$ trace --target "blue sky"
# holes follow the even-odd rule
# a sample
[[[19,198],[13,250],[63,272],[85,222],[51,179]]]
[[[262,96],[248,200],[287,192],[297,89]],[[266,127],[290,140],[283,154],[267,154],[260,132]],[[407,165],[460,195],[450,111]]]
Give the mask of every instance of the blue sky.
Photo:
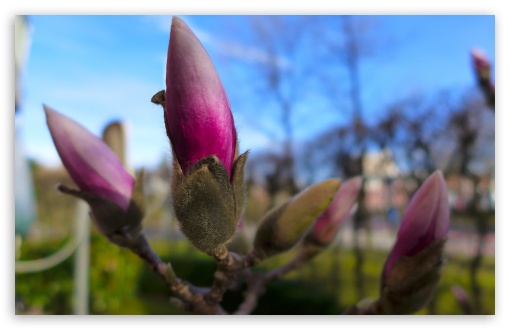
[[[46,126],[42,104],[46,104],[79,122],[98,136],[109,121],[119,119],[127,122],[129,135],[128,159],[135,166],[155,166],[169,155],[169,148],[165,133],[161,109],[149,102],[152,95],[165,87],[164,74],[171,16],[30,16],[33,30],[29,57],[21,81],[24,98],[19,120],[18,132],[23,141],[28,156],[36,159],[44,164],[53,166],[61,164]],[[474,47],[482,49],[490,60],[495,64],[495,16],[374,16],[365,18],[376,23],[372,33],[381,42],[377,54],[362,63],[361,76],[363,87],[362,98],[367,118],[381,116],[384,105],[414,93],[433,93],[443,89],[464,89],[474,85],[473,73],[470,66],[469,51]],[[278,131],[278,109],[255,88],[262,79],[257,69],[266,64],[267,54],[262,46],[254,40],[249,18],[245,16],[179,16],[190,25],[209,52],[223,81],[230,99],[242,148],[256,150],[274,147],[274,140],[281,140],[282,136]],[[306,97],[299,100],[293,122],[296,137],[299,141],[309,139],[342,119],[321,96],[320,86],[314,85],[307,90]],[[311,17],[324,34],[334,31],[338,20],[334,16],[320,17]],[[281,59],[282,63],[299,67],[305,63],[284,55]],[[312,54],[317,46],[311,43],[303,50],[304,54]],[[326,63],[318,61],[311,66],[318,71],[323,70]],[[265,134],[267,130],[273,130],[274,135]],[[275,36],[286,31],[275,31]]]

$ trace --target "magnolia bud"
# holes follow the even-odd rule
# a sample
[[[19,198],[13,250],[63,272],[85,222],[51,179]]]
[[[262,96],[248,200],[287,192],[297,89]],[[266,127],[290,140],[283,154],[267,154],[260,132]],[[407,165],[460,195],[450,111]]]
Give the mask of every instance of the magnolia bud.
[[[341,181],[338,179],[330,179],[314,185],[301,192],[288,201],[275,208],[268,213],[262,221],[257,232],[254,244],[254,253],[260,260],[285,251],[293,247],[302,237],[319,214],[329,205],[338,189]]]
[[[174,161],[173,166],[172,194],[174,209],[182,231],[199,250],[211,255],[220,250],[230,240],[236,229],[237,223],[243,212],[245,199],[244,166],[247,159],[247,152],[238,157],[237,139],[232,112],[222,83],[208,54],[198,39],[190,29],[181,19],[173,17],[167,60],[166,82],[167,88],[164,97],[161,91],[153,97],[152,102],[164,106],[165,124],[172,147]]]
[[[60,185],[58,190],[85,200],[90,205],[94,223],[100,231],[113,242],[122,246],[128,246],[137,239],[140,234],[141,228],[140,224],[143,217],[144,209],[142,185],[135,186],[135,181],[125,169],[117,157],[102,140],[92,134],[80,124],[53,110],[44,105],[48,126],[53,140],[63,164],[80,190],[76,190]],[[144,181],[139,178],[137,183]]]
[[[469,297],[465,290],[459,285],[453,285],[451,288],[453,294],[457,302],[461,308],[465,315],[472,315],[473,313],[473,308]]]
[[[483,52],[477,49],[473,49],[471,52],[472,64],[475,70],[479,86],[485,95],[487,105],[494,109],[495,105],[495,87],[491,77],[492,68],[490,62]]]
[[[447,234],[450,219],[446,185],[440,172],[436,171],[425,182],[414,195],[405,213],[397,235],[397,240],[387,260],[383,271],[380,303],[383,314],[406,314],[415,312],[423,306],[432,295],[440,278],[439,272],[442,264],[442,253]]]

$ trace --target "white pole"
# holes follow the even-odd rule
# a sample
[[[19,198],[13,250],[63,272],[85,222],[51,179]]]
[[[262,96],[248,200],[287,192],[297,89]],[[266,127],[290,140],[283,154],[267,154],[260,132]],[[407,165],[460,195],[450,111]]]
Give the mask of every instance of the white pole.
[[[89,207],[86,202],[78,199],[76,207],[76,237],[83,236],[82,240],[77,249],[75,256],[73,289],[74,291],[74,315],[85,315],[89,314],[89,275],[90,253],[90,232]]]

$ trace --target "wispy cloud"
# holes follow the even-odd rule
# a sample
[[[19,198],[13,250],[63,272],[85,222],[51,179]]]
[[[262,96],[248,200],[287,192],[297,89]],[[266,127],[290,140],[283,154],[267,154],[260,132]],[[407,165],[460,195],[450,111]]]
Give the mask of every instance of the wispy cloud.
[[[274,56],[263,49],[259,47],[255,47],[251,45],[225,38],[220,37],[196,26],[191,17],[182,17],[193,31],[201,42],[217,53],[224,56],[252,63],[259,63],[269,65],[276,65],[283,68],[286,68],[290,66],[290,61],[286,58],[282,56]],[[157,28],[166,33],[168,33],[171,24],[172,16],[161,16],[159,19],[155,20]]]

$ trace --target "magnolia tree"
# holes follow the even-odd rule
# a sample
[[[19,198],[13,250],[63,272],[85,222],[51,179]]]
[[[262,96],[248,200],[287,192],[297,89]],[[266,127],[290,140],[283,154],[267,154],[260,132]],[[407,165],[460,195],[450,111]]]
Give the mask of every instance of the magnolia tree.
[[[60,158],[79,190],[60,185],[58,189],[64,193],[84,200],[89,204],[93,221],[98,230],[112,243],[127,249],[142,258],[165,282],[173,296],[171,302],[189,312],[200,314],[227,314],[221,304],[224,293],[241,279],[247,283],[244,299],[234,314],[249,314],[256,308],[258,299],[268,282],[275,280],[304,264],[326,249],[333,241],[340,225],[352,212],[362,184],[362,177],[355,177],[344,181],[334,178],[312,185],[267,213],[258,228],[251,252],[240,255],[228,250],[229,242],[239,226],[245,203],[244,168],[249,152],[240,154],[234,120],[224,88],[208,54],[190,28],[179,17],[172,20],[166,71],[166,90],[156,93],[151,101],[163,107],[164,120],[173,155],[171,188],[174,210],[182,232],[197,249],[214,258],[217,266],[212,285],[208,287],[198,287],[176,276],[171,264],[162,260],[151,248],[142,230],[142,222],[144,217],[143,170],[135,180],[128,172],[117,157],[104,142],[79,124],[45,105],[48,126]],[[446,187],[442,174],[435,171],[415,194],[404,216],[394,245],[381,272],[380,297],[375,300],[364,300],[346,310],[345,314],[404,314],[413,313],[422,307],[432,295],[440,277],[443,249],[449,227],[449,211]],[[253,271],[252,266],[295,247],[299,249],[295,258],[286,265],[268,272]]]

